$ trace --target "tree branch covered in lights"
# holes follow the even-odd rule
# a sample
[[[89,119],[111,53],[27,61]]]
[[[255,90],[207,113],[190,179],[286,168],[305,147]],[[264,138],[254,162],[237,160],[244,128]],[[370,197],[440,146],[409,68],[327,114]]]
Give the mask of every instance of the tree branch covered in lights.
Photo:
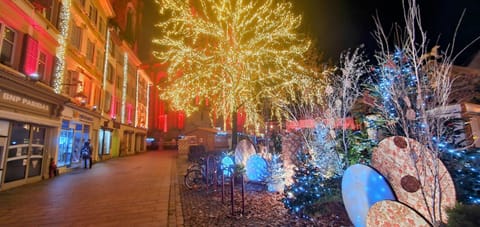
[[[440,162],[438,157],[444,151],[447,144],[446,132],[450,129],[447,124],[452,117],[446,109],[451,88],[451,81],[449,75],[453,62],[450,51],[439,52],[438,47],[434,47],[431,52],[427,52],[428,46],[428,40],[425,32],[422,27],[419,9],[415,0],[409,0],[404,3],[404,11],[405,29],[396,28],[393,34],[395,34],[393,46],[377,18],[377,29],[375,33],[380,50],[376,55],[378,66],[374,71],[376,78],[371,90],[377,102],[371,102],[377,114],[383,118],[387,131],[392,135],[399,135],[414,139],[429,149],[422,149],[417,156],[412,156],[411,162],[415,163],[419,160],[418,155],[432,162],[431,166],[423,163],[416,164],[417,171],[416,178],[421,180],[427,171],[434,177],[434,185],[430,187],[421,186],[422,194],[425,205],[430,210],[428,219],[433,226],[439,226],[446,218],[442,205],[442,195],[445,190],[440,183],[443,177],[440,173]]]
[[[156,25],[161,32],[158,39],[152,41],[159,46],[154,56],[168,65],[168,77],[161,87],[161,98],[169,101],[173,109],[186,111],[187,115],[199,109],[193,100],[197,97],[208,102],[216,116],[227,118],[241,109],[247,113],[246,125],[263,121],[261,114],[262,102],[265,98],[272,98],[279,101],[285,101],[296,95],[296,91],[312,72],[303,66],[304,54],[310,46],[310,41],[302,35],[296,33],[301,23],[301,16],[293,15],[291,3],[284,1],[262,0],[257,1],[243,0],[222,1],[218,0],[156,0],[160,7],[160,14],[166,18]]]

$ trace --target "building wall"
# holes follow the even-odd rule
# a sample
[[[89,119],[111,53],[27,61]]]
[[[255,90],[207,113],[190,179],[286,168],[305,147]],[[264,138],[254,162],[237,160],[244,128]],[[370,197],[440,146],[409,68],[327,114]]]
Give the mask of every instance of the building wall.
[[[85,141],[90,139],[94,149],[94,162],[102,161],[120,155],[121,144],[125,143],[125,154],[133,154],[147,150],[145,141],[148,117],[150,81],[148,75],[139,68],[141,63],[132,44],[125,42],[123,37],[108,34],[120,29],[107,23],[109,19],[119,15],[114,11],[110,1],[104,0],[78,0],[73,1],[61,0],[42,1],[34,0],[4,0],[0,5],[0,48],[3,54],[0,60],[0,190],[6,189],[41,180],[49,176],[48,166],[51,158],[58,164],[61,173],[83,165],[77,154]],[[120,88],[115,84],[116,80],[121,81]],[[130,6],[129,1],[121,1]],[[136,5],[143,1],[134,1]],[[106,63],[114,65],[109,68]],[[141,109],[144,114],[136,110]]]
[[[60,114],[67,99],[62,96],[55,94],[50,86],[54,76],[53,68],[55,55],[58,44],[56,37],[59,33],[54,23],[55,16],[46,14],[45,9],[31,3],[34,1],[20,1],[4,0],[0,7],[0,142],[0,190],[4,190],[29,183],[39,181],[48,176],[48,166],[51,158],[56,158],[57,142],[61,121]],[[52,1],[52,8],[55,12],[58,1]]]

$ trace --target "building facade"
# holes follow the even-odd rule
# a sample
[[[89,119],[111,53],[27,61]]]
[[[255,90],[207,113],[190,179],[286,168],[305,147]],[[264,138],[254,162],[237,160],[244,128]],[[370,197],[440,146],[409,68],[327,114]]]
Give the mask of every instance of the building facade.
[[[123,155],[128,155],[147,150],[145,140],[147,131],[149,94],[151,81],[139,66],[142,64],[131,44],[123,37],[117,35],[119,30],[112,21],[117,15],[110,0],[4,0],[0,7],[0,191],[49,177],[48,168],[51,161],[55,161],[61,173],[83,165],[80,155],[80,150],[86,140],[90,140],[94,149],[93,156],[94,163]]]

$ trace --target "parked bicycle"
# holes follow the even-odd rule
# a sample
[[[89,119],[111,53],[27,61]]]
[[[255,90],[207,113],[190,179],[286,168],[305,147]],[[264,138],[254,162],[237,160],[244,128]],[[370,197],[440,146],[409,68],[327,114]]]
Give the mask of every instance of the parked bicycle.
[[[192,189],[196,190],[204,188],[218,184],[221,174],[218,170],[218,158],[211,156],[206,157],[208,158],[201,158],[188,167],[187,172],[184,178],[184,184],[188,189]]]

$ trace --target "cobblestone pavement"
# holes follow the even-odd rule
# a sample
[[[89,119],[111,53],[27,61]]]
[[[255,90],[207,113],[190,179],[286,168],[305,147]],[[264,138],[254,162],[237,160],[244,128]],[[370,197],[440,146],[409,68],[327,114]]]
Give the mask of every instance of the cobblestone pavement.
[[[77,169],[69,173],[35,183],[0,192],[0,226],[83,226],[157,226],[161,227],[170,226],[183,226],[183,220],[179,200],[176,193],[176,151],[156,151],[143,153],[131,156],[117,158],[94,164],[92,169]]]

